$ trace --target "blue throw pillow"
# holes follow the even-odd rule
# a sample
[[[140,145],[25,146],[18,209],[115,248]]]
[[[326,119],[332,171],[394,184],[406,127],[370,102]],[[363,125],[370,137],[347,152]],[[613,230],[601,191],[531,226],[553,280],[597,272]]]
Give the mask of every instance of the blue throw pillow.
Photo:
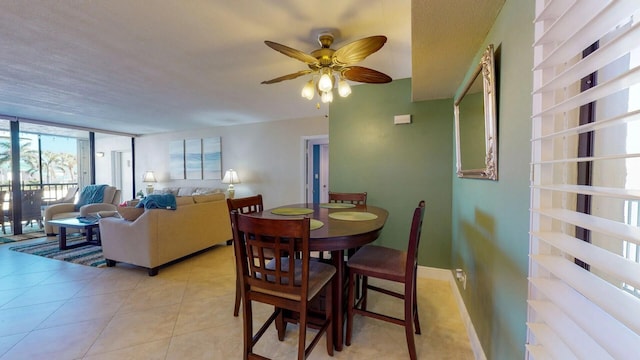
[[[161,209],[176,210],[177,207],[175,195],[171,194],[150,194],[141,200],[136,206],[136,208],[155,209]]]

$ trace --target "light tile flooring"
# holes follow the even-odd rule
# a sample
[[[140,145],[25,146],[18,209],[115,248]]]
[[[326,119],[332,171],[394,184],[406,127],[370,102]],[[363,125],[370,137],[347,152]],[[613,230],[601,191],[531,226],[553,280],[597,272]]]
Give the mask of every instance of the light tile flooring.
[[[144,269],[119,263],[115,268],[100,269],[53,260],[7,250],[12,244],[0,245],[0,359],[239,359],[242,355],[242,318],[232,316],[235,287],[232,246],[217,246],[209,251],[160,270],[158,277],[149,277]],[[419,359],[474,359],[473,353],[448,282],[419,278],[419,306],[422,334],[416,335],[417,351]],[[403,327],[356,315],[352,345],[334,353],[334,359],[408,359]],[[297,326],[289,325],[285,341],[279,342],[272,327],[257,346],[257,352],[275,359],[291,359],[296,357]],[[394,310],[397,316],[401,315],[401,303],[394,299],[387,300],[372,293],[369,303],[372,309]],[[311,354],[310,359],[329,359],[323,338]],[[255,321],[264,320],[271,309],[265,306],[255,306]]]

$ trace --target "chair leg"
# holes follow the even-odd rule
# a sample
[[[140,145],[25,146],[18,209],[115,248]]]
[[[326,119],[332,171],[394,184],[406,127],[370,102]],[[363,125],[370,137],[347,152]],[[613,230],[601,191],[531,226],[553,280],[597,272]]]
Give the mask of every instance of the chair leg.
[[[334,354],[333,329],[333,321],[332,323],[333,315],[332,294],[332,288],[333,284],[329,283],[325,288],[325,292],[327,301],[325,301],[325,321],[329,321],[329,325],[325,331],[326,343],[327,351],[328,355],[333,356]]]
[[[407,342],[410,358],[412,360],[417,360],[417,355],[415,345],[415,341],[413,332],[412,319],[411,314],[412,310],[408,310],[410,311],[405,311],[405,331]],[[409,308],[412,304],[407,304],[404,308]]]
[[[362,299],[360,308],[363,310],[367,310],[367,306],[368,284],[368,277],[366,276],[361,276],[362,280],[362,286],[361,284],[362,292],[361,299]]]
[[[252,323],[253,325],[252,312],[251,301],[243,301],[243,346],[244,344],[243,355],[244,353],[243,359],[249,359],[249,354],[253,354],[253,332]]]
[[[347,309],[347,321],[345,341],[345,345],[350,346],[351,344],[352,333],[353,323],[353,307],[355,306],[354,291],[354,281],[356,274],[351,270],[349,276],[348,294]]]
[[[415,283],[413,284],[405,284],[404,303],[404,322],[405,332],[410,359],[413,360],[417,359],[417,355],[415,345],[414,333],[413,324],[417,314],[415,311],[416,310],[415,303],[416,296],[415,287]]]
[[[299,328],[298,351],[298,360],[305,360],[306,341],[307,319],[307,307],[303,304],[300,310],[299,319]],[[304,298],[302,301],[305,302]]]
[[[285,336],[286,332],[287,323],[284,319],[284,310],[281,310],[278,316],[275,320],[275,324],[279,341],[284,341]]]
[[[234,317],[238,317],[239,313],[241,298],[241,287],[240,278],[236,272],[236,291],[235,295],[234,314],[233,312]]]
[[[417,298],[417,285],[415,276],[414,274],[413,291],[413,318],[415,329],[415,333],[417,334],[421,334],[420,324],[419,319],[418,311]]]

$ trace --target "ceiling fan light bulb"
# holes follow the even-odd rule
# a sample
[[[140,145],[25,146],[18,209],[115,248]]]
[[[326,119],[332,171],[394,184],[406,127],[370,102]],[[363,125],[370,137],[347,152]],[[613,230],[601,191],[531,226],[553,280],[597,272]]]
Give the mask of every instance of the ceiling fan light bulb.
[[[333,86],[333,83],[330,74],[327,72],[323,72],[318,82],[318,87],[321,92],[326,92],[331,90]]]
[[[341,79],[338,83],[338,92],[341,97],[346,97],[350,95],[351,94],[351,90],[350,86],[346,80]]]
[[[333,100],[333,93],[330,91],[326,92],[322,92],[321,97],[321,101],[324,103],[331,103]]]
[[[307,99],[308,100],[312,100],[314,96],[314,89],[313,80],[310,80],[303,88],[301,94],[302,97]]]

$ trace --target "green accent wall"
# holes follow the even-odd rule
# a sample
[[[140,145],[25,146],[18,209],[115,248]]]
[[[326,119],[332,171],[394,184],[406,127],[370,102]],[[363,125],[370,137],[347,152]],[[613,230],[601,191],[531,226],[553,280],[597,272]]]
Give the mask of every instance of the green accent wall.
[[[412,214],[419,201],[424,199],[427,205],[419,254],[419,265],[449,269],[451,265],[451,192],[453,171],[453,99],[418,102],[411,102],[411,79],[402,79],[386,84],[369,84],[353,86],[353,93],[347,98],[336,98],[330,107],[329,115],[330,163],[329,178],[330,190],[341,192],[368,192],[368,204],[379,206],[389,210],[389,218],[377,243],[399,249],[406,249]],[[412,114],[412,124],[394,125],[394,115]]]
[[[534,2],[507,0],[476,57],[478,62],[486,45],[493,43],[496,50],[498,117],[498,181],[453,178],[452,199],[452,268],[462,268],[467,274],[467,289],[457,284],[483,349],[488,359],[523,359],[525,353],[526,331],[526,308],[529,240],[529,173],[532,99],[531,101],[533,56],[533,34]],[[469,64],[469,72],[474,68],[475,64]]]

